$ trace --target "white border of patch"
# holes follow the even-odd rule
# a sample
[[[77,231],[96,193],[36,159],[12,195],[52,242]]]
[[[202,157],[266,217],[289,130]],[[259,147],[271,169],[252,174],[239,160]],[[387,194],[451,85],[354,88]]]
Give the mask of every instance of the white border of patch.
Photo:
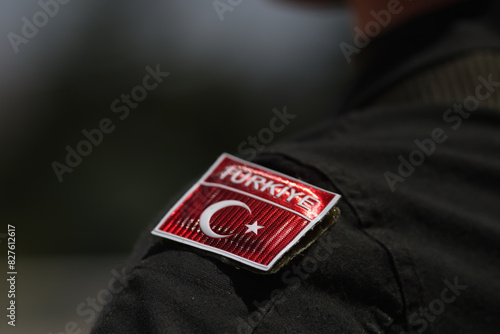
[[[269,271],[280,258],[293,246],[331,210],[341,197],[341,195],[323,189],[298,179],[256,164],[241,159],[227,153],[223,153],[201,178],[183,195],[160,221],[151,233],[157,236],[166,238],[201,249],[224,256],[254,268],[264,271]],[[327,205],[324,209],[315,219],[311,220],[307,227],[296,236],[283,250],[278,253],[268,265],[263,265],[226,251],[210,246],[206,245],[166,232],[159,230],[165,221],[178,206],[182,204],[189,194],[191,194],[218,166],[225,158],[229,158],[246,165],[249,165],[269,172],[290,180],[312,187],[333,195],[335,196]],[[261,199],[267,202],[269,200]],[[275,206],[282,207],[272,203]]]

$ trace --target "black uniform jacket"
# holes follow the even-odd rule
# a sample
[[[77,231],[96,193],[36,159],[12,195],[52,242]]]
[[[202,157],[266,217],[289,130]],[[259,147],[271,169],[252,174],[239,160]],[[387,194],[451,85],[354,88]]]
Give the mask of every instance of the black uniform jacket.
[[[236,268],[211,257],[203,251],[149,234],[157,221],[147,228],[127,266],[128,284],[107,306],[93,329],[94,333],[481,333],[499,333],[500,329],[500,2],[473,0],[423,17],[389,33],[357,51],[356,60],[361,70],[357,82],[331,119],[321,121],[319,126],[273,146],[258,156],[254,162],[343,195],[338,205],[342,213],[337,223],[276,274],[263,275]],[[318,265],[304,265],[313,258]]]

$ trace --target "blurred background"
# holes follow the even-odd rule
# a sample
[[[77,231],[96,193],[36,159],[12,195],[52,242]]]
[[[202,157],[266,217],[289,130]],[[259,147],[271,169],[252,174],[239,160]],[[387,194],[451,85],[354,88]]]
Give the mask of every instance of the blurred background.
[[[1,266],[6,273],[6,224],[16,225],[17,295],[17,319],[15,328],[6,325],[5,316],[0,327],[0,333],[64,333],[68,322],[75,322],[83,334],[89,331],[88,317],[77,313],[77,307],[106,287],[113,275],[112,270],[122,265],[140,233],[164,208],[168,201],[209,167],[222,152],[237,154],[239,144],[269,125],[273,107],[298,116],[276,137],[275,141],[320,122],[331,114],[335,104],[344,93],[353,71],[346,62],[338,46],[340,42],[352,40],[351,18],[345,9],[301,7],[268,0],[246,0],[220,16],[211,1],[181,0],[147,1],[71,1],[49,9],[52,15],[36,14],[43,10],[40,3],[54,3],[49,0],[5,0],[0,3],[0,86],[0,184],[1,188],[0,235]],[[63,173],[61,183],[52,166],[54,161],[65,164],[67,144],[74,149],[84,137],[82,130],[96,129],[103,118],[110,118],[115,127],[71,173]],[[112,102],[142,83],[147,66],[154,67],[170,73],[123,121],[111,108]],[[23,36],[24,17],[32,23],[38,19],[38,32],[24,28],[30,39]],[[4,278],[1,287],[3,309],[8,304]]]

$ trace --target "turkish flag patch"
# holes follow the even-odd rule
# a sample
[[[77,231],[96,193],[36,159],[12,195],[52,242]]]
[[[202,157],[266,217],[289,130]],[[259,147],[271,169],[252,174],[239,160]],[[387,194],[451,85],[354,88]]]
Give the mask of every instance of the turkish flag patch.
[[[202,177],[174,206],[154,229],[152,234],[196,247],[233,261],[250,269],[257,269],[261,272],[275,272],[292,257],[310,244],[338,219],[339,210],[333,206],[340,200],[340,195],[324,190],[299,180],[224,153]]]

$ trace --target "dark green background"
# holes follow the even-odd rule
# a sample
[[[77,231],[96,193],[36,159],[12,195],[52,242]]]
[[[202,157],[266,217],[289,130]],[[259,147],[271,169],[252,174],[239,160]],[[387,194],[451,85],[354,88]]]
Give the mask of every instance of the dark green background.
[[[289,112],[297,116],[285,130],[277,135],[277,140],[324,119],[345,87],[338,85],[351,71],[338,49],[339,41],[348,37],[347,15],[329,10],[306,9],[261,1],[242,3],[220,21],[210,1],[179,1],[122,2],[73,1],[59,8],[59,13],[15,54],[7,38],[2,39],[1,167],[0,178],[3,198],[0,221],[16,225],[22,237],[22,251],[28,254],[128,252],[142,229],[161,211],[172,196],[201,173],[223,152],[236,153],[241,142],[269,124],[273,108],[281,109],[286,105]],[[83,137],[81,130],[95,128],[104,116],[113,119],[116,129],[70,174],[64,174],[64,182],[59,183],[51,166],[52,161],[64,162],[66,144],[74,147]],[[110,110],[110,103],[142,82],[146,67],[157,65],[172,74],[135,110],[122,122]],[[30,17],[40,9],[35,1],[8,1],[2,5],[2,33],[20,33],[22,16]]]
[[[75,322],[86,334],[91,325],[75,310],[89,298],[94,298],[109,284],[113,269],[122,266],[140,232],[159,215],[169,201],[206,170],[222,152],[236,153],[241,142],[268,126],[274,108],[282,109],[286,105],[289,112],[297,116],[283,132],[276,134],[276,141],[324,120],[347,88],[353,68],[343,58],[339,46],[342,41],[352,40],[349,16],[343,11],[295,7],[278,1],[246,0],[220,21],[210,1],[186,0],[138,1],[69,1],[16,55],[7,37],[10,32],[20,33],[23,16],[30,17],[40,9],[36,0],[8,0],[0,2],[0,220],[0,260],[6,260],[6,242],[1,237],[10,223],[16,226],[16,238],[18,325],[15,329],[2,322],[0,333],[60,333],[69,322]],[[82,130],[95,128],[102,118],[112,118],[116,127],[60,184],[50,164],[65,159],[67,145],[74,147],[83,139]],[[126,120],[120,122],[110,108],[112,102],[142,82],[147,65],[172,73]],[[0,285],[2,305],[7,305],[6,284],[5,279]]]

